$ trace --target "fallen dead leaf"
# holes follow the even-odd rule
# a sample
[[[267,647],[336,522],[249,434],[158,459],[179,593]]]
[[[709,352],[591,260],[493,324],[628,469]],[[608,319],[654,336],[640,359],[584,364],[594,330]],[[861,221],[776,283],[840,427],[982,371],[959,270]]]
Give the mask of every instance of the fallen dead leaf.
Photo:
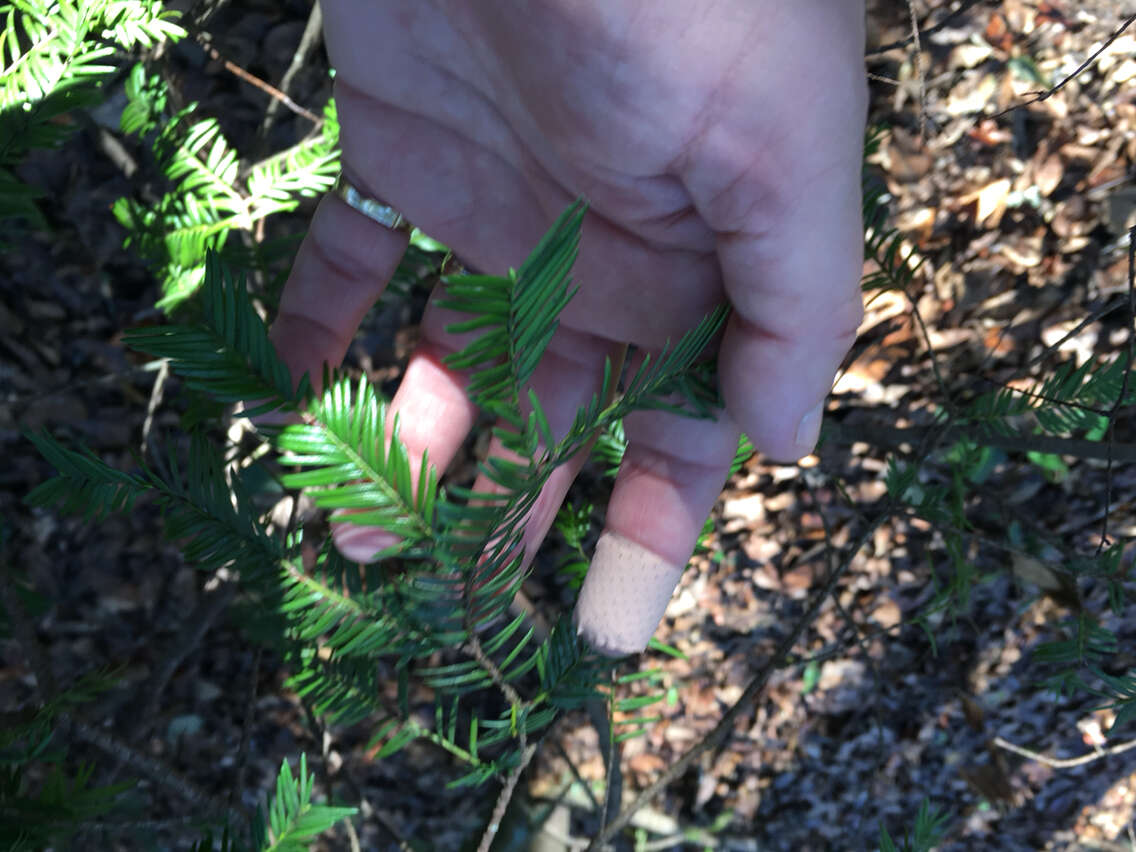
[[[727,519],[741,519],[747,522],[761,521],[765,517],[764,496],[758,493],[741,497],[725,500],[722,505],[722,516]]]
[[[1044,159],[1036,168],[1034,172],[1034,182],[1043,197],[1048,197],[1059,186],[1064,175],[1064,165],[1060,156],[1054,152]]]
[[[913,234],[920,245],[924,245],[931,235],[935,224],[936,212],[933,207],[923,207],[897,217],[896,225],[901,232]]]
[[[1039,233],[1036,237],[1028,238],[1012,243],[1005,243],[1000,246],[1000,254],[1012,263],[1021,268],[1032,268],[1038,266],[1042,260],[1042,234]]]
[[[989,147],[995,147],[1012,141],[1014,135],[1007,129],[999,126],[995,120],[987,118],[967,132],[968,137],[981,145]]]
[[[991,16],[984,31],[983,36],[991,46],[1007,53],[1013,45],[1013,34],[1010,30],[1006,18],[999,12],[995,12]]]
[[[666,768],[666,762],[659,754],[649,751],[643,751],[629,758],[628,765],[633,772],[650,775],[660,772]]]
[[[1006,204],[1012,183],[1009,178],[1001,178],[993,181],[981,188],[960,197],[960,205],[965,207],[975,203],[975,225],[988,227],[992,229],[997,227],[1006,208]]]
[[[960,768],[959,773],[978,795],[993,803],[1014,804],[1016,799],[1014,788],[998,762],[990,763]]]
[[[971,69],[986,61],[993,53],[993,48],[990,44],[975,41],[957,45],[951,52],[950,64],[954,67],[959,67],[967,69]]]
[[[902,620],[902,612],[899,606],[891,599],[886,599],[879,604],[875,608],[871,613],[870,618],[885,629],[889,629],[899,624]]]

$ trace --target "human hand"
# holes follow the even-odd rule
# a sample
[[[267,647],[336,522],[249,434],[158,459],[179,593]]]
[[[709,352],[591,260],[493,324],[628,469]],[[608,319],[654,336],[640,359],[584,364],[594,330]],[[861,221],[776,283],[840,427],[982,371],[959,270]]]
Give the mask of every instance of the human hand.
[[[711,4],[660,0],[537,0],[521,5],[490,0],[324,0],[325,35],[336,83],[345,176],[361,191],[395,207],[472,267],[494,273],[519,264],[559,213],[579,195],[590,203],[573,278],[580,287],[531,382],[557,435],[600,385],[604,360],[626,344],[657,352],[725,299],[735,308],[719,345],[719,372],[726,408],[715,422],[659,412],[636,412],[625,423],[629,445],[609,505],[603,534],[577,608],[577,626],[596,649],[615,655],[641,650],[653,632],[727,475],[740,430],[773,459],[796,459],[813,450],[825,396],[861,318],[860,160],[865,110],[863,0],[727,0]],[[331,195],[319,206],[282,298],[271,336],[296,375],[340,362],[358,325],[393,273],[407,244],[405,234],[381,227]],[[391,405],[412,459],[428,454],[441,471],[453,458],[474,421],[464,379],[441,362],[463,344],[443,329],[458,318],[431,304],[422,322],[420,342]],[[524,543],[529,559],[545,535],[582,459],[556,471],[529,517]],[[347,557],[365,562],[390,540],[373,528],[340,524],[336,544]]]

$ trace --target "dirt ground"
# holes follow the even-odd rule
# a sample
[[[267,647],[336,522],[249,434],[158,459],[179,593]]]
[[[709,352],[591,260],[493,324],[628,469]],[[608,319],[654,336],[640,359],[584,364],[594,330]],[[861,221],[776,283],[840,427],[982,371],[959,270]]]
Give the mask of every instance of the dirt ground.
[[[850,567],[792,653],[802,662],[777,668],[756,703],[737,718],[724,748],[709,752],[638,814],[635,824],[654,849],[812,850],[876,848],[881,821],[895,836],[912,825],[924,797],[948,816],[944,850],[1134,849],[1136,751],[1102,754],[1134,732],[1104,737],[1112,716],[1089,696],[1057,697],[1041,683],[1052,672],[1032,654],[1081,608],[1104,616],[1121,643],[1114,674],[1133,668],[1136,619],[1108,614],[1103,586],[1083,583],[1073,598],[1043,563],[1097,550],[1111,475],[1107,536],[1127,544],[1136,534],[1136,468],[1068,455],[1056,469],[1001,449],[966,507],[965,559],[978,576],[962,612],[928,616],[933,639],[915,619],[949,569],[944,535],[908,513],[888,518],[851,554],[885,492],[888,430],[924,425],[946,390],[957,399],[1040,375],[1064,359],[1104,358],[1126,351],[1132,331],[1127,230],[1136,220],[1136,24],[1067,81],[1135,12],[1120,2],[1014,1],[914,6],[922,31],[916,51],[906,4],[871,1],[869,46],[900,45],[869,53],[873,123],[890,127],[871,163],[898,226],[924,261],[911,292],[875,298],[828,407],[828,437],[816,455],[793,467],[752,460],[730,481],[714,513],[714,534],[685,574],[657,638],[683,651],[684,660],[650,652],[634,665],[657,668],[668,698],[645,736],[624,743],[620,766],[626,802],[711,729],[763,665],[835,563],[850,556]],[[230,583],[192,571],[161,534],[157,510],[146,506],[94,526],[21,502],[50,471],[22,434],[43,428],[128,469],[153,406],[152,437],[177,429],[176,381],[154,396],[156,369],[122,347],[122,330],[158,320],[156,282],[129,249],[109,209],[116,197],[147,192],[154,173],[145,151],[113,129],[123,97],[121,81],[109,88],[106,111],[81,122],[71,143],[28,163],[24,176],[43,185],[50,232],[30,234],[0,256],[0,525],[5,568],[26,578],[43,603],[33,627],[59,684],[111,666],[122,680],[86,718],[218,797],[235,789],[246,807],[265,799],[281,760],[306,752],[317,772],[319,794],[364,807],[355,838],[361,849],[399,849],[399,837],[439,850],[461,849],[487,820],[498,788],[445,790],[459,770],[442,750],[417,743],[389,760],[373,760],[367,725],[324,731],[283,684],[288,673],[270,653],[259,654],[241,632]],[[520,799],[531,810],[560,797],[544,835],[510,827],[512,849],[575,850],[600,824],[584,784],[606,777],[594,721],[581,712],[558,722],[523,783]],[[281,80],[311,11],[305,3],[240,0],[221,9],[207,25],[219,54],[266,81]],[[188,42],[174,56],[184,97],[210,106],[239,150],[252,150],[268,97]],[[348,362],[392,387],[404,365],[422,303],[421,294],[373,312],[356,341]],[[155,822],[153,848],[176,848],[189,807],[170,787],[144,779],[128,796],[127,814]],[[33,670],[16,641],[0,643],[0,710],[12,711],[33,694]],[[290,85],[293,100],[318,112],[331,91],[321,50]],[[548,553],[524,589],[533,606],[548,615],[563,603]],[[591,469],[569,497],[603,510],[605,479]],[[267,144],[283,147],[306,131],[302,118],[283,110]],[[90,831],[77,848],[138,848],[128,832]],[[73,755],[97,761],[102,780],[131,774],[91,746],[75,742]],[[302,232],[309,208],[273,221],[268,235]],[[1117,446],[1133,441],[1131,411],[1121,411],[1114,426]],[[120,139],[135,172],[108,149],[107,135]],[[343,831],[320,842],[325,849],[353,848]],[[941,460],[926,467],[932,484],[951,475]]]

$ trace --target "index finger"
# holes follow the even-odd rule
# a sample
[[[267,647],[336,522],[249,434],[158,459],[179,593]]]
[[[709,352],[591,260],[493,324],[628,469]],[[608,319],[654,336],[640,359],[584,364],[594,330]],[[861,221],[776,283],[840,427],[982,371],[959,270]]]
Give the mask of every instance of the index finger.
[[[381,294],[395,271],[409,242],[405,233],[381,226],[350,206],[336,195],[328,195],[319,203],[282,294],[278,314],[270,332],[271,339],[296,380],[307,371],[318,388],[324,364],[339,366],[364,316]]]

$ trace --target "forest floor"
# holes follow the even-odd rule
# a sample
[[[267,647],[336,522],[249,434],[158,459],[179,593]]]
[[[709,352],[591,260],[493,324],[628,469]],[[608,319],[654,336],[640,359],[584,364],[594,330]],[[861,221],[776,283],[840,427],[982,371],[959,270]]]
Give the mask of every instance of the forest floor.
[[[925,426],[937,408],[998,386],[1020,387],[1064,361],[1123,357],[1132,335],[1127,231],[1136,221],[1136,25],[1128,29],[1062,86],[1127,20],[1118,2],[1014,0],[973,4],[911,45],[907,5],[881,0],[872,6],[869,45],[904,44],[869,55],[873,123],[890,127],[870,164],[899,228],[924,262],[910,290],[875,297],[829,404],[826,437],[817,453],[794,466],[751,460],[728,484],[714,512],[714,533],[685,574],[657,637],[684,657],[649,652],[626,670],[656,668],[667,698],[645,735],[623,743],[619,766],[625,804],[711,729],[742,694],[836,565],[847,564],[834,592],[752,705],[735,719],[723,749],[708,751],[635,817],[644,849],[829,850],[876,848],[881,822],[896,836],[913,825],[923,799],[946,815],[944,850],[1135,850],[1136,750],[1106,754],[1136,732],[1121,727],[1106,739],[1113,714],[1091,696],[1059,697],[1041,683],[1053,672],[1033,652],[1080,612],[1100,613],[1119,639],[1118,674],[1136,664],[1136,618],[1109,614],[1103,584],[1072,583],[1053,566],[1095,553],[1103,535],[1125,546],[1122,564],[1131,565],[1136,535],[1136,468],[1097,457],[1031,455],[1012,446],[990,450],[961,510],[967,525],[955,538],[907,512],[890,512],[875,526],[890,452],[911,450],[897,430]],[[0,256],[0,528],[5,567],[26,577],[44,604],[35,619],[36,638],[60,684],[111,666],[121,681],[90,718],[139,752],[157,758],[205,791],[237,790],[245,806],[265,799],[281,760],[305,751],[317,771],[317,792],[366,806],[356,833],[362,849],[397,849],[399,837],[439,850],[461,849],[487,820],[498,788],[445,790],[458,771],[444,751],[419,742],[389,759],[375,760],[366,725],[325,731],[283,684],[289,674],[273,656],[253,649],[232,613],[233,583],[193,572],[162,537],[157,509],[145,506],[93,526],[21,502],[50,470],[22,435],[43,428],[127,469],[145,438],[178,428],[174,382],[155,395],[156,370],[125,350],[120,334],[136,324],[159,322],[157,286],[109,211],[116,198],[149,191],[146,152],[115,129],[124,99],[121,80],[62,150],[31,160],[24,175],[44,187],[50,232],[31,234]],[[532,813],[555,801],[543,833],[513,825],[510,849],[575,850],[600,827],[595,785],[608,776],[594,719],[579,712],[557,722],[522,785],[519,801]],[[280,82],[310,12],[304,3],[239,0],[221,9],[207,27],[221,56],[266,81]],[[239,150],[253,150],[268,98],[188,41],[173,56],[183,99],[205,102]],[[403,367],[423,300],[421,291],[367,319],[348,361],[393,388]],[[144,779],[132,794],[137,815],[159,821],[154,848],[168,848],[186,805],[170,787]],[[21,646],[0,643],[0,710],[11,711],[32,694],[34,675]],[[975,572],[966,606],[929,614],[926,605],[953,575],[950,541],[964,544],[955,557]],[[331,92],[321,49],[291,84],[292,99],[317,112]],[[524,592],[541,617],[555,616],[565,592],[549,579],[557,553],[542,557]],[[608,481],[590,469],[568,498],[601,516]],[[283,110],[265,144],[286,146],[307,131],[303,118]],[[924,465],[924,487],[952,484],[945,447]],[[75,754],[98,762],[100,780],[128,775],[92,747],[75,743]],[[126,835],[92,831],[77,848],[133,848]],[[270,233],[301,233],[311,208],[274,220]],[[1133,417],[1125,410],[1114,420],[1117,445],[1132,445]],[[928,31],[946,12],[916,3],[917,16]],[[352,848],[343,832],[320,842],[332,849]],[[632,831],[614,847],[633,849]]]

